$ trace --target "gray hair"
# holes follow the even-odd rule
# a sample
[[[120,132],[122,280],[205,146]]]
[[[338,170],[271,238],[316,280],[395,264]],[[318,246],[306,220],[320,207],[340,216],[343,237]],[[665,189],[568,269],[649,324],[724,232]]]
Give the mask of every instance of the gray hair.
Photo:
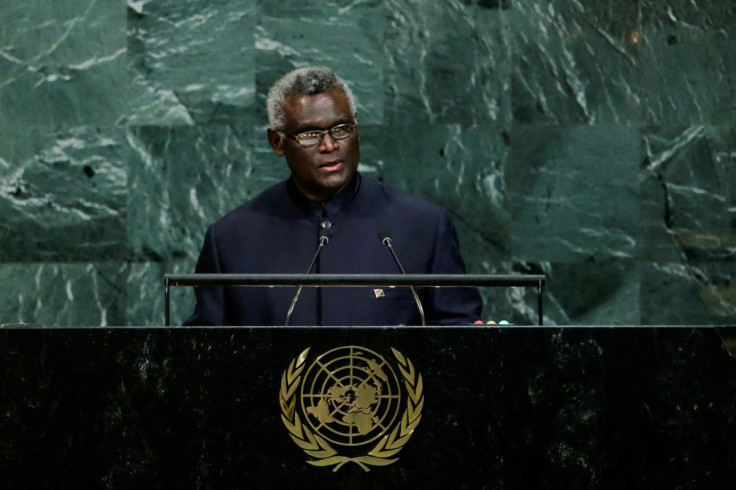
[[[314,95],[334,90],[343,91],[347,96],[352,116],[357,119],[357,112],[355,99],[347,83],[330,69],[323,67],[306,67],[294,70],[286,74],[273,85],[269,91],[267,101],[267,111],[271,128],[277,130],[283,130],[285,125],[285,118],[283,106],[288,97],[299,94]]]

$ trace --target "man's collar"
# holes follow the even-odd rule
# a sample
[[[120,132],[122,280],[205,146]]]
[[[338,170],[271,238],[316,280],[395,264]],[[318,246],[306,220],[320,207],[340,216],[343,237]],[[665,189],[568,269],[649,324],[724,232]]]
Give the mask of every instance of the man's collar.
[[[325,203],[325,208],[324,212],[320,203],[310,200],[299,191],[293,180],[292,176],[287,181],[287,189],[292,202],[306,214],[319,218],[333,215],[339,212],[350,204],[360,189],[361,177],[357,171],[349,184],[338,194]]]

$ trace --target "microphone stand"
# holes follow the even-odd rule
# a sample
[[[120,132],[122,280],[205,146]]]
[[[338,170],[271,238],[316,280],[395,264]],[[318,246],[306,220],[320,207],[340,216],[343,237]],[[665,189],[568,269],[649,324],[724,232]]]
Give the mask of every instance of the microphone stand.
[[[329,241],[330,237],[332,233],[329,229],[322,229],[320,232],[319,244],[316,252],[307,270],[306,274],[310,274],[322,249]],[[291,303],[286,317],[285,326],[288,326],[290,318],[292,314],[303,287],[304,286],[300,285]]]
[[[400,262],[397,255],[393,249],[390,236],[385,232],[381,232],[379,235],[384,245],[387,246],[390,251],[402,274],[407,274]],[[413,286],[409,286],[411,292],[417,305],[421,319],[422,326],[426,326],[425,315],[422,304]]]

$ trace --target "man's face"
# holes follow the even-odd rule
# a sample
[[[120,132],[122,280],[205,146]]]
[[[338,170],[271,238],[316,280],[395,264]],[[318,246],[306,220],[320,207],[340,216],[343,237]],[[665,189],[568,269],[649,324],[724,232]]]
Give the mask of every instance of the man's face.
[[[295,140],[272,130],[268,130],[269,141],[275,153],[280,156],[285,156],[297,187],[310,199],[319,202],[325,202],[345,188],[356,172],[360,157],[358,126],[347,138],[336,140],[327,132],[318,144],[308,147],[303,147]],[[357,124],[351,113],[347,96],[342,91],[334,90],[329,92],[313,95],[295,95],[287,98],[284,104],[285,124],[285,133],[292,135],[311,130],[324,130],[343,123]]]

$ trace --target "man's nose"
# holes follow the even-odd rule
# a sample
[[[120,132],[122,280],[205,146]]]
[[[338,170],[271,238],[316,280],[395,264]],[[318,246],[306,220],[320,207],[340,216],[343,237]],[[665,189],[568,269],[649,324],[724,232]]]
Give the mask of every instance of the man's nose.
[[[320,142],[320,146],[319,147],[320,151],[325,152],[329,152],[333,151],[339,147],[336,139],[333,138],[329,132],[325,132]]]

